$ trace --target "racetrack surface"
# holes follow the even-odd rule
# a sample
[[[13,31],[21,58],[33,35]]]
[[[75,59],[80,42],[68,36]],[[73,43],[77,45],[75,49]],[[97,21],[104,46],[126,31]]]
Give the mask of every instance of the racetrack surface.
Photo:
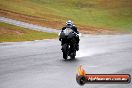
[[[0,43],[0,88],[132,88],[132,84],[87,84],[83,86],[79,86],[76,81],[76,70],[79,65],[82,65],[86,71],[86,72],[91,74],[94,73],[110,73],[115,74],[119,73],[119,74],[123,73],[130,74],[132,75],[132,35],[130,34],[128,35],[89,35],[81,37],[80,45],[80,49],[77,53],[77,56],[75,60],[63,60],[62,55],[60,43],[58,40],[59,39],[45,40],[38,41],[20,42],[4,43]]]

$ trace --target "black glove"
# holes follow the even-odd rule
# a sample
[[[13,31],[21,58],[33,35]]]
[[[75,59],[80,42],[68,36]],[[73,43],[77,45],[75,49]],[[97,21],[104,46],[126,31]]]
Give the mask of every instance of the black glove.
[[[59,41],[61,41],[61,38],[59,38]]]

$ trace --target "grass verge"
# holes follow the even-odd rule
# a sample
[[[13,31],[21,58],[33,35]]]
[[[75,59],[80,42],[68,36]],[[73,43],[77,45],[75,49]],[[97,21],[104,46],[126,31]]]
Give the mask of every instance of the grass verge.
[[[0,14],[1,16],[5,16],[28,22],[45,26],[59,29],[60,28],[64,25],[66,20],[71,19],[74,21],[81,31],[82,30],[90,32],[88,33],[92,33],[96,32],[99,33],[106,32],[106,28],[108,31],[130,32],[132,32],[132,0],[0,0],[1,1],[0,6]],[[3,9],[5,10],[7,11],[3,11]]]
[[[38,40],[45,39],[50,39],[58,37],[57,36],[57,34],[51,33],[42,32],[33,30],[31,30],[24,28],[20,27],[5,23],[1,22],[0,23],[0,42],[11,42],[26,41]]]

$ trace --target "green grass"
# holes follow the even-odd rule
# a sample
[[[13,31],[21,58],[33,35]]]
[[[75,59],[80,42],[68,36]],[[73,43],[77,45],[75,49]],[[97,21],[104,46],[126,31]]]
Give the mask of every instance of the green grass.
[[[76,24],[90,26],[102,28],[107,28],[112,30],[125,31],[132,31],[132,0],[0,0],[0,8],[18,12],[21,13],[44,18],[48,20],[59,21],[64,22],[68,19],[72,19]]]
[[[29,41],[36,40],[47,39],[56,38],[57,36],[57,34],[51,33],[42,32],[33,30],[26,29],[21,27],[16,26],[1,22],[0,23],[0,42],[10,42],[25,41]]]

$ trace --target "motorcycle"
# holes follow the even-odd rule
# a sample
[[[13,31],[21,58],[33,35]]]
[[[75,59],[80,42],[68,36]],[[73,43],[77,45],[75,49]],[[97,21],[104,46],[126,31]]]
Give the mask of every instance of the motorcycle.
[[[63,58],[66,60],[68,57],[69,55],[71,59],[75,59],[77,49],[76,48],[77,44],[76,43],[76,36],[78,36],[76,32],[75,32],[70,28],[66,28],[66,29],[62,31],[59,35],[62,43],[62,49],[61,49],[63,53]]]

